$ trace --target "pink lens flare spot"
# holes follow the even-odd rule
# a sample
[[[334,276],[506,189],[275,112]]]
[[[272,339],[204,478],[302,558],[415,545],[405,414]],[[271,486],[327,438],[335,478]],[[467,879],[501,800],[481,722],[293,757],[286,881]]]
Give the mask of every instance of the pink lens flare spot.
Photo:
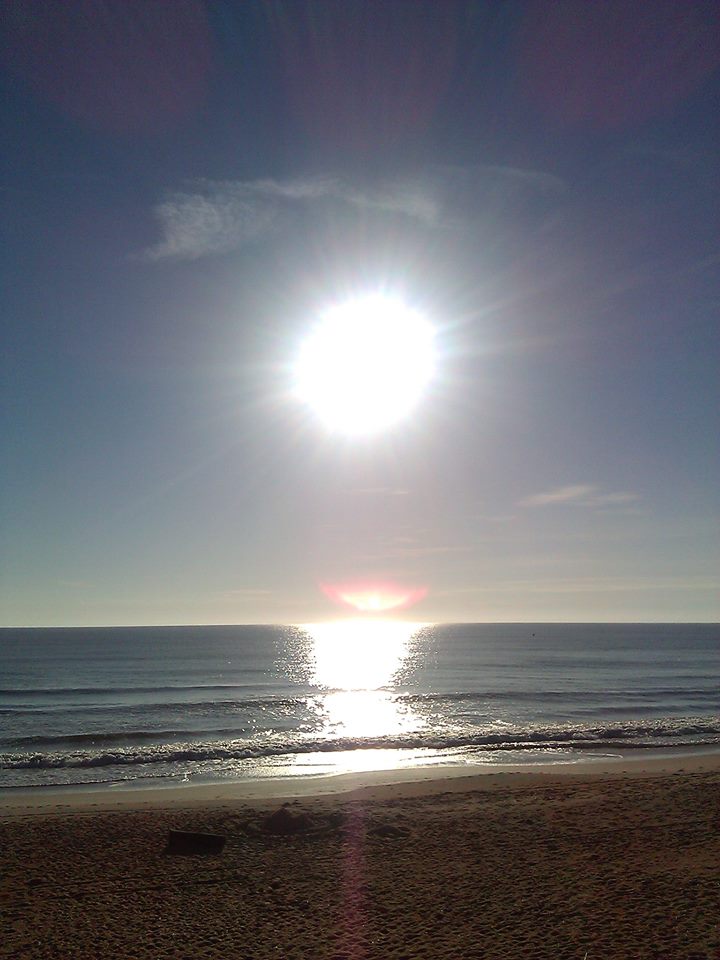
[[[409,587],[390,582],[350,582],[338,584],[322,583],[320,588],[332,601],[363,613],[382,613],[409,608],[427,595],[426,587]]]

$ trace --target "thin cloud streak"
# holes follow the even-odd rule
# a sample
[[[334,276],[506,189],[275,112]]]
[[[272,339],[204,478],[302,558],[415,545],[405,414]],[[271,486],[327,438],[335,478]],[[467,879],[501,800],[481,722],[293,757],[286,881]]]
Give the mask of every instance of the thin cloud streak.
[[[624,491],[603,493],[598,485],[590,484],[576,484],[558,487],[551,490],[526,497],[519,501],[518,505],[522,507],[537,507],[561,505],[567,505],[591,508],[599,508],[620,505],[637,502],[640,498],[637,493]]]
[[[449,545],[403,546],[397,546],[386,551],[386,555],[391,557],[412,558],[428,557],[455,554],[462,554],[472,552],[473,548],[465,545],[457,545],[447,544]]]
[[[251,599],[257,597],[264,597],[272,595],[272,591],[268,589],[247,587],[248,588],[241,588],[231,589],[219,592],[216,596],[222,599],[231,600],[247,598]]]
[[[436,596],[459,596],[476,594],[508,592],[517,594],[526,593],[541,594],[635,592],[676,590],[681,591],[713,590],[718,588],[718,580],[708,576],[670,577],[595,577],[589,576],[578,578],[555,578],[551,580],[538,580],[522,579],[498,581],[482,585],[454,588],[436,592]]]
[[[423,176],[358,185],[340,177],[302,177],[281,181],[266,179],[247,181],[198,181],[185,190],[173,191],[152,209],[161,231],[161,241],[141,252],[140,259],[155,261],[167,259],[193,259],[227,253],[292,226],[296,217],[310,209],[331,205],[407,218],[426,228],[461,229],[472,225],[477,210],[502,207],[518,198],[541,195],[555,195],[564,190],[564,182],[544,172],[510,167],[477,165],[470,167],[438,167]]]
[[[410,492],[409,489],[379,486],[375,487],[356,488],[350,491],[351,494],[359,496],[376,496],[399,497],[409,496]]]

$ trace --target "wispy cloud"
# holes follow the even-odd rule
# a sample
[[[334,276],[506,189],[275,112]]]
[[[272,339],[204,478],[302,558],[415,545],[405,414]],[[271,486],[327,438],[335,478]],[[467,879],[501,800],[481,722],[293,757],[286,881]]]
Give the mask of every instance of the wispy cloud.
[[[197,184],[195,190],[174,192],[154,208],[154,214],[160,225],[162,236],[160,242],[144,251],[144,257],[149,260],[174,259],[196,259],[208,255],[228,252],[271,232],[275,225],[282,203],[299,199],[292,192],[291,185],[286,185],[285,192],[276,190],[259,180],[256,184],[204,182]]]
[[[159,241],[141,253],[141,258],[153,261],[168,259],[197,259],[209,255],[226,253],[290,227],[301,214],[331,205],[407,218],[422,226],[452,228],[469,224],[479,208],[502,206],[519,198],[557,193],[565,187],[558,178],[542,172],[511,167],[477,165],[470,167],[437,167],[424,175],[360,184],[335,176],[294,178],[286,180],[260,179],[249,181],[196,181],[184,189],[171,192],[152,210],[162,233]]]
[[[498,524],[498,525],[510,523],[516,519],[515,514],[506,513],[502,514],[478,514],[473,518],[478,521],[490,524]]]
[[[400,497],[409,495],[410,491],[405,488],[398,488],[392,487],[379,486],[373,487],[356,488],[351,491],[352,494],[360,496],[377,496]]]
[[[368,208],[409,217],[427,223],[433,223],[438,213],[434,201],[412,185],[367,189],[356,188],[337,178],[326,177],[278,181],[266,179],[251,181],[198,181],[191,189],[172,192],[153,209],[163,236],[159,243],[145,250],[142,256],[150,260],[175,259],[197,259],[208,255],[226,253],[290,226],[301,212],[332,203],[358,208]]]
[[[415,558],[459,554],[470,553],[472,549],[470,546],[449,544],[435,544],[437,545],[398,546],[389,550],[388,555],[394,557]]]
[[[221,591],[216,595],[221,599],[227,600],[250,599],[258,597],[268,597],[273,591],[263,588],[245,587],[247,588],[238,588]]]
[[[637,493],[623,491],[617,492],[604,492],[598,485],[590,484],[576,484],[558,487],[551,490],[528,496],[519,501],[519,506],[526,507],[536,507],[562,505],[567,505],[590,508],[596,508],[620,506],[636,502],[641,498]]]
[[[417,558],[467,553],[472,552],[473,547],[469,545],[460,543],[445,543],[429,538],[418,536],[408,536],[398,535],[389,539],[384,546],[384,555],[393,558]]]
[[[397,572],[397,563],[410,562],[427,558],[469,554],[473,552],[476,544],[445,543],[432,539],[427,539],[421,536],[408,536],[398,535],[388,538],[384,538],[371,549],[354,555],[354,561],[370,562],[375,565],[391,564],[393,571]]]
[[[696,576],[634,577],[599,577],[591,576],[575,578],[558,578],[538,580],[524,579],[500,580],[489,583],[465,587],[455,587],[436,592],[436,595],[453,596],[505,592],[517,595],[524,593],[558,594],[615,593],[654,591],[697,591],[716,590],[718,586],[718,578],[702,575]]]

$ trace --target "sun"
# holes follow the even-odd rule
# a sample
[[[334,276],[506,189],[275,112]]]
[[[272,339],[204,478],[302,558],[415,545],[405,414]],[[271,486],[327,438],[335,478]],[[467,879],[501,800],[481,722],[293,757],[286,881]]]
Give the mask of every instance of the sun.
[[[302,344],[295,368],[295,393],[300,400],[307,404],[331,431],[352,435],[373,433],[390,427],[405,417],[417,404],[435,369],[434,329],[423,316],[400,300],[384,295],[369,295],[336,304],[327,309]]]

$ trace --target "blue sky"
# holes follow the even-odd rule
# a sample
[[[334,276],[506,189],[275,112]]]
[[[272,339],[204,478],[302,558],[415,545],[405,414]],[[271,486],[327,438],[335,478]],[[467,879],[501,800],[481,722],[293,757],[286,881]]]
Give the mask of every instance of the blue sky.
[[[7,625],[302,622],[342,615],[321,586],[330,583],[381,583],[427,591],[406,615],[419,620],[713,620],[718,618],[718,401],[720,13],[713,3],[302,3],[69,3],[10,2],[0,58],[5,149],[0,165],[2,216],[2,394],[0,618]],[[352,439],[330,435],[291,394],[292,365],[304,336],[329,302],[389,290],[426,315],[437,329],[437,376],[412,415],[382,434]]]

